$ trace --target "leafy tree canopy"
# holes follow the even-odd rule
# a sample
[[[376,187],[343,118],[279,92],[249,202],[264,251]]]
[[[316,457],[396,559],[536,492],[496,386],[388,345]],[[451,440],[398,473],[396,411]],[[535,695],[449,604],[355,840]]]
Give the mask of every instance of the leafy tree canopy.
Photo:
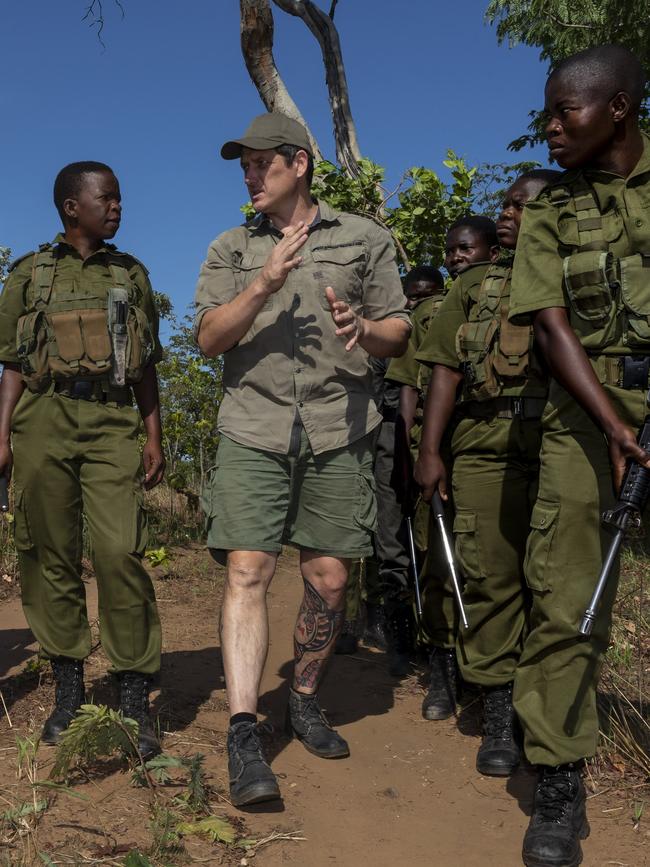
[[[650,18],[650,0],[490,0],[486,13],[487,20],[495,25],[499,42],[506,42],[512,46],[520,43],[541,48],[540,57],[552,67],[565,58],[587,48],[608,43],[620,44],[630,49],[640,60],[646,71],[646,77],[650,81],[650,41],[648,37],[648,22]],[[541,111],[535,110],[530,113],[529,131],[511,143],[509,149],[516,151],[544,140]],[[642,124],[646,130],[650,130],[650,121],[647,104],[650,90],[646,90],[646,106],[642,113]]]

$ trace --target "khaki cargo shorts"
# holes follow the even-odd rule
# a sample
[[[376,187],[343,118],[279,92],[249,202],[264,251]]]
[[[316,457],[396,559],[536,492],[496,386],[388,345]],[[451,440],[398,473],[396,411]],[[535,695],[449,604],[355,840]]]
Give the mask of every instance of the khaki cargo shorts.
[[[288,455],[265,451],[242,445],[222,436],[218,447],[217,460],[203,498],[203,506],[207,516],[207,543],[215,560],[224,564],[228,550],[280,552],[283,544],[342,558],[361,558],[373,553],[372,535],[375,529],[377,516],[373,465],[376,436],[374,431],[346,447],[314,455],[303,429],[297,454]]]

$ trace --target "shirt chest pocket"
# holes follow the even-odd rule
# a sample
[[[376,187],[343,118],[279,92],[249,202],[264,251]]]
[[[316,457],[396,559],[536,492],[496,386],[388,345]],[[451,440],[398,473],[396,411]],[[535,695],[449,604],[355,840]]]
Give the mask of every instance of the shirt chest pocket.
[[[235,252],[233,255],[232,264],[236,291],[238,295],[247,288],[260,273],[269,254],[244,252]],[[273,306],[275,298],[275,292],[267,300],[261,308],[263,310],[271,310]]]
[[[322,307],[329,311],[329,303],[325,294],[326,287],[331,286],[337,298],[347,302],[357,312],[361,312],[363,297],[363,278],[365,271],[367,255],[365,245],[361,241],[356,243],[327,246],[319,246],[312,249],[313,267],[313,276]]]

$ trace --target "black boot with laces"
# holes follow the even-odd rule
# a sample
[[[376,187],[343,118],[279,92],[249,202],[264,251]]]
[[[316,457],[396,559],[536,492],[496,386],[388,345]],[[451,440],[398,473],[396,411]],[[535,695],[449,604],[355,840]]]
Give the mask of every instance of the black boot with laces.
[[[512,683],[483,690],[483,738],[477,754],[476,766],[479,773],[491,776],[509,776],[516,770],[520,761],[520,750],[515,740],[514,734],[515,716],[512,704]]]
[[[151,683],[149,676],[139,672],[128,671],[120,673],[120,709],[125,717],[135,720],[138,724],[139,729],[138,738],[138,749],[144,760],[149,759],[161,752],[161,746],[153,728],[149,713],[149,695]]]
[[[430,658],[430,682],[428,691],[422,703],[422,714],[426,720],[441,720],[446,719],[453,715],[456,708],[457,686],[457,667],[455,651],[453,648],[447,648],[433,647]]]
[[[41,741],[47,744],[54,745],[58,743],[62,734],[69,726],[77,711],[84,702],[83,661],[64,657],[60,657],[50,660],[55,680],[55,708],[45,722],[41,736]]]
[[[286,723],[287,734],[292,735],[302,742],[307,750],[317,756],[330,759],[347,757],[350,753],[348,744],[330,725],[320,707],[316,695],[303,694],[290,689]]]
[[[228,730],[227,744],[230,785],[230,797],[233,805],[239,807],[279,799],[280,793],[276,778],[264,756],[260,739],[261,726],[255,722],[243,721],[230,726]]]
[[[586,795],[581,770],[581,762],[554,767],[540,766],[539,779],[535,790],[533,810],[528,828],[524,839],[522,857],[526,867],[577,867],[582,861],[581,839],[586,839],[590,830],[586,815]]]

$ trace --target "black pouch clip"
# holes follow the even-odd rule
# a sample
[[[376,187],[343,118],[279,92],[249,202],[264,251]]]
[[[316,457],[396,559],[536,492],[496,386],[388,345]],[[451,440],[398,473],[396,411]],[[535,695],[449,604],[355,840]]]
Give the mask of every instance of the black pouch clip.
[[[648,385],[650,373],[650,356],[639,357],[631,356],[624,356],[621,361],[621,387],[625,389],[646,389]]]

